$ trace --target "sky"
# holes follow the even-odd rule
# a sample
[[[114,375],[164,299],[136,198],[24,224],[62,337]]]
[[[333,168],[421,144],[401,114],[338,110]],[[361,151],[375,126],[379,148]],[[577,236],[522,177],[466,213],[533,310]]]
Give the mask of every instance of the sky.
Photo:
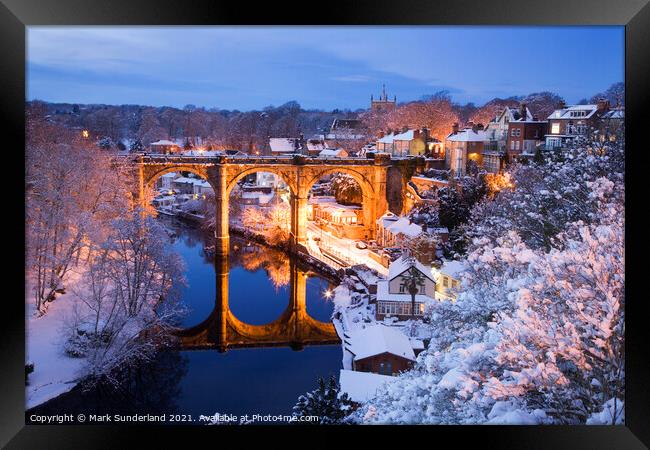
[[[466,26],[342,27],[34,27],[27,29],[27,99],[72,103],[132,104],[182,107],[188,104],[210,108],[248,110],[280,105],[293,100],[306,109],[355,109],[368,107],[371,93],[378,97],[384,83],[389,97],[396,95],[398,102],[410,101],[447,89],[455,102],[481,104],[493,98],[549,91],[557,93],[571,104],[605,90],[614,82],[624,81],[624,28],[615,26],[581,27],[473,27]]]

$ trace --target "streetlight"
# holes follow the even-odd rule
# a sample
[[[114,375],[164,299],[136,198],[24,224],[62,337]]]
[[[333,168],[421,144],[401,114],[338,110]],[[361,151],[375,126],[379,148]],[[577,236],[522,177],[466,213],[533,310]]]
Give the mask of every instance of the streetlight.
[[[333,295],[331,289],[330,291],[329,289],[324,292],[324,296],[328,299],[330,299],[332,296]]]

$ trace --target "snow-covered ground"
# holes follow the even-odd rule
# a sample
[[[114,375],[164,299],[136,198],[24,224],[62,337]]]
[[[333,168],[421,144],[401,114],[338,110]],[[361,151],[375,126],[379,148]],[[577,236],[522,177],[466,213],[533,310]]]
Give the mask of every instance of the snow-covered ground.
[[[71,288],[80,278],[79,273],[71,273],[66,294],[60,295],[50,304],[46,314],[39,317],[35,314],[35,305],[29,290],[27,292],[25,308],[26,332],[26,361],[34,364],[34,371],[27,376],[29,383],[26,387],[26,409],[31,408],[70,390],[77,384],[80,378],[84,360],[79,358],[72,358],[64,354],[63,347],[65,332],[65,319],[73,314],[73,309],[76,302]]]

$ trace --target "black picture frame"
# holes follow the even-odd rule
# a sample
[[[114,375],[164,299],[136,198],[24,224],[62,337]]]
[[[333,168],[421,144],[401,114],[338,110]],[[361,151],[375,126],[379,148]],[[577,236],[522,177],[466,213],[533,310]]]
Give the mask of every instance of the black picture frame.
[[[642,118],[650,103],[648,84],[650,69],[650,6],[648,0],[622,1],[600,0],[548,0],[541,2],[525,2],[513,0],[447,0],[435,2],[420,0],[371,0],[350,2],[332,1],[320,3],[268,2],[250,5],[239,2],[200,0],[182,2],[170,0],[98,0],[91,2],[79,0],[0,0],[1,67],[0,105],[5,130],[4,173],[13,177],[17,186],[24,187],[24,178],[17,168],[24,169],[24,157],[16,149],[24,147],[25,64],[25,27],[35,25],[410,25],[625,25],[626,140],[628,144],[626,175],[626,281],[629,302],[626,306],[626,426],[549,426],[390,427],[321,427],[308,429],[311,441],[296,438],[295,443],[317,447],[325,443],[319,436],[336,438],[342,446],[353,434],[362,434],[365,440],[380,437],[387,432],[405,437],[401,445],[414,445],[414,432],[431,445],[475,439],[480,448],[506,448],[637,449],[650,444],[650,390],[648,386],[650,361],[645,329],[649,311],[643,278],[647,239],[643,220],[645,193],[644,171],[650,168],[650,152],[644,148]],[[172,446],[172,434],[195,437],[197,433],[236,433],[242,447],[250,431],[294,434],[306,430],[300,427],[172,427],[130,426],[128,434],[116,433],[116,426],[76,425],[25,425],[24,352],[25,332],[22,287],[4,298],[1,347],[0,396],[0,445],[10,448],[100,448],[133,447],[136,435],[147,436],[148,443],[163,442],[165,448]],[[17,192],[7,188],[6,209],[15,215],[16,222],[5,222],[13,251],[5,256],[7,279],[12,287],[21,285],[21,257],[24,253],[24,203]]]

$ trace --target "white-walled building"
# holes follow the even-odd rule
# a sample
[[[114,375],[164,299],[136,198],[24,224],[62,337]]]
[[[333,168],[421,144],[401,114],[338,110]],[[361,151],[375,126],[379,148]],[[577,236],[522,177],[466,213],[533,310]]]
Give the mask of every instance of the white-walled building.
[[[387,316],[396,317],[403,319],[411,317],[412,298],[406,282],[409,272],[413,269],[420,273],[423,283],[419,287],[419,291],[415,298],[416,310],[414,315],[418,317],[424,315],[425,303],[435,299],[436,283],[430,269],[412,257],[402,256],[389,265],[388,278],[377,283],[377,305],[376,316],[378,320],[382,320]]]
[[[392,247],[399,243],[401,239],[412,239],[423,233],[423,229],[420,225],[413,223],[406,217],[400,217],[388,211],[377,220],[377,227],[376,240],[378,245],[384,247]]]
[[[439,269],[432,269],[436,283],[435,295],[438,300],[450,300],[455,301],[460,290],[461,286],[461,275],[466,269],[464,262],[453,260],[446,260]]]

